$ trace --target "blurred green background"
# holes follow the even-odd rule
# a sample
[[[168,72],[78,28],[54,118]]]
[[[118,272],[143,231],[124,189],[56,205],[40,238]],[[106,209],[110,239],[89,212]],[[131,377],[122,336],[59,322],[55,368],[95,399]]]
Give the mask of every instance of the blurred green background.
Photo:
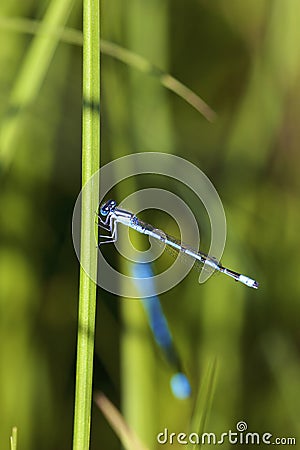
[[[190,427],[194,409],[200,408],[199,389],[210,391],[203,384],[210,362],[217,357],[217,368],[210,410],[204,415],[206,431],[220,433],[233,430],[240,419],[247,422],[249,431],[272,433],[274,437],[289,436],[299,438],[300,397],[299,320],[300,277],[298,260],[300,211],[299,204],[300,23],[300,3],[295,0],[187,0],[127,0],[102,1],[102,38],[116,43],[144,57],[161,69],[170,73],[202,97],[217,113],[216,122],[210,123],[188,104],[162,86],[155,75],[138,71],[107,55],[102,56],[102,89],[101,120],[102,164],[131,153],[149,151],[168,152],[186,158],[204,171],[218,190],[226,212],[228,231],[223,263],[260,281],[258,291],[236,284],[222,276],[215,276],[203,285],[199,284],[193,272],[180,284],[160,297],[184,368],[192,384],[193,396],[187,400],[174,399],[169,387],[169,380],[173,372],[155,345],[140,302],[121,299],[99,289],[98,293],[94,383],[122,410],[126,419],[149,449],[159,448],[155,436],[165,428],[172,432],[199,431]],[[0,5],[0,188],[1,209],[0,288],[0,446],[7,449],[11,426],[18,425],[20,449],[70,449],[72,440],[79,266],[72,244],[71,225],[73,206],[80,190],[81,154],[81,47],[76,40],[65,42],[45,28],[44,35],[37,41],[34,24],[27,22],[27,33],[16,18],[81,29],[81,5],[78,1],[8,1]],[[194,212],[203,235],[204,248],[209,246],[209,224],[197,199],[189,190],[174,185],[174,180],[147,176],[124,181],[112,194],[118,202],[131,192],[154,185],[180,194]],[[91,448],[120,449],[120,442],[97,408],[93,407]],[[151,212],[151,223],[174,235],[178,231],[170,217]],[[121,270],[123,264],[113,246],[104,250]],[[183,448],[175,442],[171,448]]]

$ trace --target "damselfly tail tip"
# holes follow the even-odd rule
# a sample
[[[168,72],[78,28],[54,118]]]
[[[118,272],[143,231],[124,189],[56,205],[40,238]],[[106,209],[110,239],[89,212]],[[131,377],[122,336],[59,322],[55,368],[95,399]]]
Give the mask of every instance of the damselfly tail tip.
[[[259,283],[258,282],[244,275],[241,275],[240,274],[238,282],[239,281],[248,286],[257,289],[259,285]]]

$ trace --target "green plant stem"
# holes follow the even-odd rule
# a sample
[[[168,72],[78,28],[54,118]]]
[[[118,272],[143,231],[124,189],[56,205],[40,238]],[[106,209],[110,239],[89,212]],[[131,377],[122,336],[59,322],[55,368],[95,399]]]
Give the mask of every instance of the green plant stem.
[[[84,0],[83,5],[83,126],[82,149],[82,187],[99,168],[100,154],[100,15],[99,0]],[[73,450],[85,450],[89,449],[91,414],[92,386],[94,343],[94,336],[96,305],[96,285],[81,267],[80,275],[79,312],[77,354],[76,383]],[[93,197],[98,190],[98,186],[93,185],[93,190],[87,189],[83,191],[82,200],[81,243],[81,260],[91,276],[95,279],[97,268],[97,255],[94,250],[95,243],[94,230],[94,206]]]
[[[217,360],[215,357],[208,362],[208,363],[201,383],[196,402],[194,411],[191,422],[191,432],[197,432],[200,437],[206,430],[207,422],[209,417],[214,395],[216,382],[217,378],[217,373],[218,365]],[[195,450],[200,447],[195,444],[191,444],[188,448]]]
[[[35,36],[20,68],[19,73],[14,86],[12,90],[9,107],[9,112],[3,121],[0,130],[0,166],[7,167],[13,158],[14,152],[16,149],[14,142],[19,130],[22,113],[35,99],[45,78],[55,52],[60,41],[60,36],[49,33],[50,30],[63,27],[68,18],[73,6],[74,0],[52,0],[49,5],[44,17],[39,26],[40,33]]]
[[[17,427],[13,427],[12,430],[12,434],[10,438],[10,446],[11,450],[17,450]]]

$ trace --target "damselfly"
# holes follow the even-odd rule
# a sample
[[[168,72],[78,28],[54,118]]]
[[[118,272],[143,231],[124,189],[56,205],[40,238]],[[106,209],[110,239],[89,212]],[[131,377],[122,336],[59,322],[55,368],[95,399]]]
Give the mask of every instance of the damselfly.
[[[123,224],[137,231],[142,234],[148,235],[175,249],[180,253],[190,256],[195,260],[210,267],[212,269],[225,274],[237,281],[253,288],[258,288],[258,282],[252,279],[247,276],[223,267],[218,260],[200,251],[198,251],[181,242],[177,239],[165,233],[161,230],[156,228],[149,224],[142,221],[129,211],[118,208],[115,200],[109,200],[100,207],[98,216],[99,220],[99,226],[110,231],[110,236],[103,236],[106,240],[99,244],[115,242],[117,239],[117,223]]]

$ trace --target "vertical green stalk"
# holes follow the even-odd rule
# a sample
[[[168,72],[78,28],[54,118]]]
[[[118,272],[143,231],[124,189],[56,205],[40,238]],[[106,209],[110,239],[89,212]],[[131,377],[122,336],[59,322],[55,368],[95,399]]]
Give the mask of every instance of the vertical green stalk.
[[[141,304],[129,300],[122,302],[122,316],[124,325],[121,346],[122,388],[122,408],[126,421],[150,449],[154,446],[154,437],[159,426],[159,418],[156,412],[161,408],[160,399],[157,395],[157,386],[154,381],[158,374],[149,343],[146,338],[141,340],[141,336],[146,336],[147,326]],[[130,98],[132,125],[133,148],[139,151],[143,149],[171,152],[174,147],[174,138],[171,117],[166,97],[166,93],[155,80],[130,71]],[[168,53],[169,49],[168,34],[168,12],[169,2],[162,2],[158,0],[144,3],[139,0],[133,0],[128,3],[126,10],[126,29],[128,46],[131,51],[143,55],[156,65],[165,69],[168,65]],[[143,27],[139,26],[143,20]]]
[[[10,446],[11,450],[17,450],[17,427],[13,427],[12,432],[12,434],[10,438]]]
[[[99,0],[84,0],[83,5],[83,116],[82,159],[82,187],[89,179],[99,169],[100,153],[100,7]],[[73,450],[85,450],[89,449],[91,416],[92,385],[95,317],[96,307],[96,285],[81,267],[80,276],[79,309],[77,355],[76,383]],[[94,248],[95,244],[94,229],[94,210],[93,193],[91,189],[84,189],[82,197],[81,242],[81,260],[91,276],[95,279],[97,270],[97,257]],[[93,185],[93,189],[98,193],[98,186]]]
[[[41,86],[45,79],[54,54],[58,45],[60,36],[50,32],[64,26],[68,18],[73,7],[74,0],[52,0],[40,25],[40,34],[35,36],[20,68],[19,73],[12,91],[9,105],[10,109],[1,125],[0,132],[0,166],[7,167],[13,158],[16,147],[14,143],[22,122],[22,114],[25,109],[29,107],[38,96]]]

